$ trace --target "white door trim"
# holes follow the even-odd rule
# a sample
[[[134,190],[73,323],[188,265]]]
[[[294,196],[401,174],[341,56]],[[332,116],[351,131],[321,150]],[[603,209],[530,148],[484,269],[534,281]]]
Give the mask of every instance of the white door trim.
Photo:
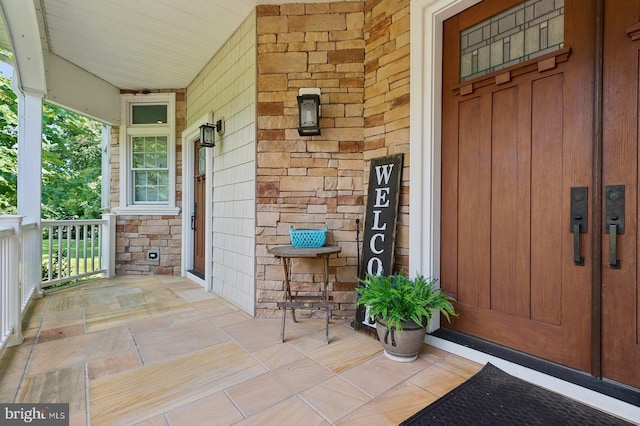
[[[205,227],[205,276],[203,280],[187,271],[193,269],[194,241],[194,234],[191,229],[191,217],[193,213],[194,195],[194,163],[195,157],[194,142],[200,137],[200,125],[207,123],[213,123],[213,113],[209,112],[202,117],[182,132],[182,205],[183,217],[182,222],[181,275],[187,277],[200,284],[208,291],[212,291],[212,236],[211,231],[212,205],[213,150],[206,149],[206,166]]]
[[[479,2],[481,0],[417,0],[411,2],[411,72],[410,151],[410,215],[409,270],[436,278],[440,275],[440,212],[441,196],[440,192],[441,172],[441,125],[442,109],[441,105],[442,85],[442,25],[445,20]],[[439,318],[434,316],[433,329],[439,328]]]

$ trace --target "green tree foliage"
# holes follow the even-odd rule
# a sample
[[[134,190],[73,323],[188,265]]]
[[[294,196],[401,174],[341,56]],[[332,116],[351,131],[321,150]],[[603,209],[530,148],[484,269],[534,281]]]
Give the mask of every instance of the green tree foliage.
[[[42,190],[43,217],[59,219],[94,218],[100,217],[101,162],[101,124],[53,105],[45,104],[43,111],[43,155]]]
[[[100,218],[101,160],[101,124],[94,121],[51,104],[43,104],[42,174],[42,218],[47,219],[61,219]],[[8,79],[0,76],[0,214],[15,213],[16,199],[17,147],[17,103]]]
[[[9,80],[0,76],[0,213],[9,214],[15,214],[17,202],[16,197],[17,175],[17,104],[16,97],[11,88]]]

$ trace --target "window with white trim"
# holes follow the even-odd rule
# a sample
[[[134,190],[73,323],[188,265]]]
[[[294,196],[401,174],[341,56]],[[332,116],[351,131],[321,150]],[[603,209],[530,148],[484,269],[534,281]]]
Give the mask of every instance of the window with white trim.
[[[168,145],[167,136],[132,136],[132,177],[134,189],[133,190],[133,204],[160,204],[169,202],[169,178],[168,155]]]
[[[120,206],[113,209],[117,214],[158,214],[167,215],[180,213],[176,205],[175,188],[176,184],[175,165],[175,94],[171,93],[158,94],[122,95],[122,108],[120,162]]]

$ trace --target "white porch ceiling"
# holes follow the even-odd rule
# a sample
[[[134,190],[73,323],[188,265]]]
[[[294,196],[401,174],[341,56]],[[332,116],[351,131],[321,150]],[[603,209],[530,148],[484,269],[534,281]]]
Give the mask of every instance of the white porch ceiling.
[[[258,5],[297,3],[324,3],[348,0],[89,0],[0,0],[0,49],[13,53],[18,85],[23,92],[43,95],[45,100],[112,125],[119,125],[121,117],[120,104],[120,90],[140,91],[162,89],[182,89],[187,87]],[[7,60],[0,55],[0,61]]]
[[[239,26],[250,14],[257,5],[293,3],[322,3],[330,0],[293,1],[288,0],[51,0],[35,0],[36,9],[39,9],[43,48],[121,89],[139,90],[152,89],[185,88]]]
[[[9,38],[5,24],[3,19],[0,19],[0,49],[8,51],[12,50],[11,49]]]

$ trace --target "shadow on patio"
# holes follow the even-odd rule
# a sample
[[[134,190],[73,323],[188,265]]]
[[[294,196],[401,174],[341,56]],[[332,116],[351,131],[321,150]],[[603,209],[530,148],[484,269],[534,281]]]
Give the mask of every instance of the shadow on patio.
[[[0,400],[6,402],[70,402],[71,425],[132,424],[169,425],[224,424],[398,424],[478,371],[481,365],[425,345],[417,362],[405,364],[387,360],[376,340],[352,329],[347,321],[331,320],[330,344],[324,343],[324,320],[302,319],[296,324],[287,319],[286,343],[280,343],[280,319],[254,318],[188,280],[177,277],[127,277],[99,280],[50,294],[33,303],[24,320],[25,343],[6,350],[0,362]]]

